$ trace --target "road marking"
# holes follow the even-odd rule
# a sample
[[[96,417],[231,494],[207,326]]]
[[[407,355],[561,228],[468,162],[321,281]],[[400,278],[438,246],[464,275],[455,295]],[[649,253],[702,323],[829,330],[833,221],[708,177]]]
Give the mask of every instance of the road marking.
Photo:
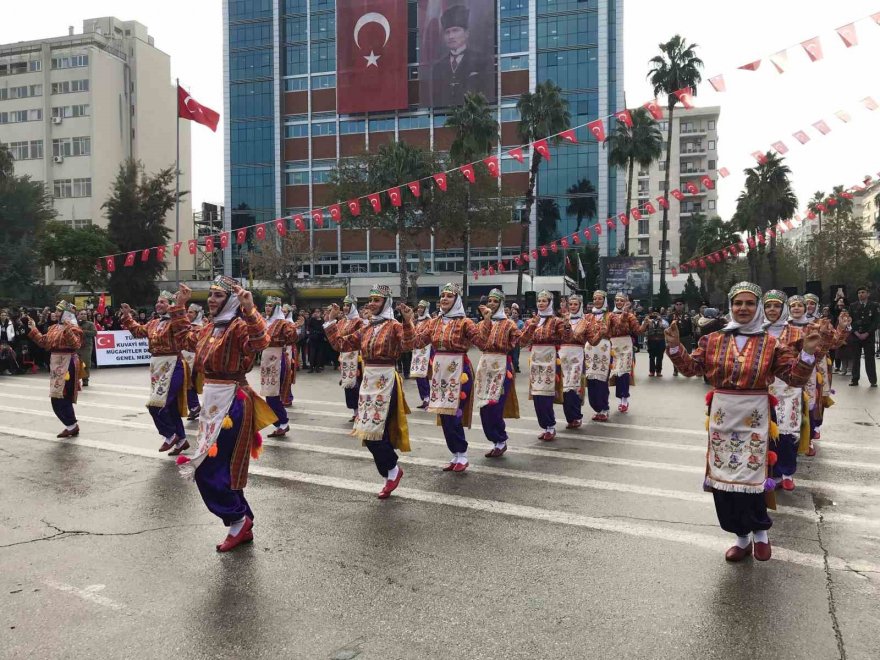
[[[403,487],[394,492],[396,498],[487,513],[599,531],[611,532],[633,537],[686,545],[717,553],[726,545],[728,535],[718,533],[714,535],[670,529],[649,523],[600,518],[524,505],[465,497]],[[363,493],[372,496],[377,492],[378,484],[322,475],[252,465],[249,470],[252,475]],[[23,433],[13,428],[0,426],[0,432],[76,447],[84,447],[154,459],[163,459],[148,450],[98,441],[79,439],[73,442],[58,439],[47,433],[31,431]],[[822,570],[825,566],[826,557],[774,546],[774,556],[776,560]],[[880,573],[880,565],[859,561],[849,561],[830,555],[827,559],[829,569]],[[386,504],[376,502],[377,507]]]
[[[124,608],[124,605],[98,593],[105,589],[105,585],[101,584],[90,585],[84,588],[79,588],[65,583],[57,582],[53,580],[44,580],[43,583],[48,586],[57,590],[75,595],[80,598],[113,610],[120,610]]]

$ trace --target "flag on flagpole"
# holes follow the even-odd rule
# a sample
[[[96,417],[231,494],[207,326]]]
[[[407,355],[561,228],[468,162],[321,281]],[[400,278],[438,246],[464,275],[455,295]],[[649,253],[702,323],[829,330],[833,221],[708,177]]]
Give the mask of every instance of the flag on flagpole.
[[[178,84],[178,117],[194,121],[206,126],[215,132],[220,118],[219,113],[197,102]]]
[[[580,274],[581,278],[586,278],[586,275],[579,253],[575,253],[577,258],[579,274]]]

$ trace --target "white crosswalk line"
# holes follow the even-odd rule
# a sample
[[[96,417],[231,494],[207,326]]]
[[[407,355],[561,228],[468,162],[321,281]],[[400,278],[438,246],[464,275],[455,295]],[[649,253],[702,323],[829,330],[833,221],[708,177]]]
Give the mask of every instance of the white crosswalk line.
[[[598,518],[537,507],[447,494],[404,487],[394,492],[396,498],[434,505],[466,509],[479,512],[613,533],[695,547],[715,553],[721,552],[728,540],[727,535],[690,532],[678,529],[674,530],[655,524],[609,518]],[[252,475],[363,493],[372,496],[377,492],[377,484],[349,479],[252,465],[249,471]],[[880,565],[864,562],[851,562],[841,558],[800,552],[774,545],[774,559],[823,571],[826,563],[831,570],[846,571],[880,572]],[[154,459],[165,459],[146,449],[80,438],[73,442],[54,438],[51,434],[0,426],[0,432],[60,444],[90,448]],[[375,502],[378,507],[385,503]]]

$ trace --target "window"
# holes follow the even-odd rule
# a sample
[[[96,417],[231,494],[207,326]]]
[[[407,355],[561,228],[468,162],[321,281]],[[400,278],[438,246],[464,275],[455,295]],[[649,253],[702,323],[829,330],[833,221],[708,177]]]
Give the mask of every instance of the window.
[[[27,85],[0,89],[0,100],[17,99],[42,96],[42,85],[37,84],[35,85]]]
[[[330,179],[331,170],[322,170],[320,171],[312,171],[312,182],[316,184],[327,183]]]
[[[369,130],[371,133],[376,132],[394,131],[394,118],[386,118],[384,119],[369,119]]]
[[[538,49],[598,44],[598,13],[581,13],[574,16],[570,15],[549,17],[538,17],[537,25]]]
[[[30,141],[12,142],[7,145],[12,155],[14,160],[19,161],[33,159],[39,159],[43,158],[43,140]]]
[[[336,74],[324,74],[322,75],[316,75],[312,76],[312,89],[321,89],[336,88]]]
[[[19,123],[31,121],[38,121],[42,120],[42,109],[32,109],[28,110],[20,110],[0,113],[0,124],[13,123]]]
[[[399,130],[408,130],[424,128],[428,128],[430,125],[430,118],[428,114],[410,117],[401,117],[399,120]]]
[[[511,158],[502,158],[501,163],[501,169],[502,173],[525,172],[529,170],[530,164],[529,166],[530,161],[528,158],[524,158],[524,162],[522,163],[515,159]]]
[[[309,34],[312,41],[331,39],[335,38],[336,32],[336,20],[335,13],[322,13],[315,15],[313,14],[310,19],[310,27]]]
[[[60,69],[84,67],[88,66],[89,62],[89,55],[72,55],[74,56],[64,57],[52,58],[51,63],[51,69]]]
[[[285,138],[297,138],[308,137],[308,124],[294,124],[285,126],[284,134]]]
[[[501,0],[500,7],[500,14],[501,18],[525,17],[528,16],[528,0]]]
[[[714,200],[708,200],[708,210],[715,210],[716,208],[716,201]]]
[[[53,156],[62,156],[66,157],[77,156],[85,156],[90,155],[90,136],[80,137],[53,139]]]
[[[308,90],[308,77],[299,77],[297,78],[286,78],[284,81],[284,92],[303,91]]]
[[[708,170],[713,171],[716,169],[716,161],[714,160],[708,160]]]
[[[716,122],[713,120],[709,120],[708,123],[708,130],[713,132],[716,128]]]
[[[664,242],[665,244],[665,250],[669,250],[670,246],[670,242],[669,240],[665,241],[665,242],[661,240],[662,241],[658,241],[658,250],[663,250],[664,248]]]
[[[306,10],[306,0],[283,0],[283,13],[287,14],[296,13],[304,13]]]
[[[366,120],[345,120],[340,122],[339,127],[339,134],[363,134],[366,129]]]
[[[228,4],[228,12],[230,21],[241,19],[271,18],[272,14],[273,0],[230,0]]]
[[[708,149],[711,151],[715,151],[716,147],[716,141],[714,140],[709,140],[708,143]]]
[[[501,122],[518,122],[520,119],[520,114],[519,110],[515,107],[502,107],[501,112]]]
[[[91,219],[72,219],[63,221],[70,226],[75,229],[81,229],[90,226],[92,223]]]
[[[31,60],[29,64],[28,70],[32,72],[38,72],[42,70],[42,60]]]
[[[638,233],[641,235],[645,235],[650,233],[649,220],[645,219],[638,220]]]
[[[515,20],[502,22],[500,28],[501,32],[500,53],[528,52],[528,18],[523,18]]]
[[[89,115],[90,107],[88,104],[82,104],[78,105],[68,106],[52,107],[52,117],[62,117],[66,118],[75,117],[84,117]]]
[[[501,71],[527,70],[529,63],[529,55],[519,55],[521,56],[505,57],[500,58],[500,67]]]
[[[230,48],[242,48],[263,46],[270,44],[272,25],[270,22],[261,22],[259,23],[248,23],[230,26],[229,32]]]
[[[91,197],[91,178],[79,178],[77,179],[73,179],[73,197]]]
[[[332,135],[336,135],[336,126],[335,122],[324,122],[320,123],[312,123],[312,136]]]
[[[588,89],[598,87],[598,68],[595,64],[598,58],[598,48],[579,48],[575,49],[546,52],[539,52],[537,56],[538,78],[542,80],[550,79],[564,89]]]
[[[284,74],[287,75],[307,74],[308,54],[307,48],[304,44],[297,46],[287,46],[284,48],[285,54],[285,65]],[[271,52],[266,51],[266,55],[270,73],[271,71],[271,60],[270,62]]]
[[[336,67],[336,45],[334,41],[328,42],[313,43],[311,46],[311,72],[317,72],[334,71]]]
[[[444,127],[447,120],[448,116],[444,114],[436,114],[435,112],[433,119],[433,124],[434,128],[439,128]]]
[[[243,80],[250,80],[263,77],[271,77],[273,72],[272,59],[272,52],[269,48],[261,50],[237,52],[230,54],[230,79],[234,81]],[[291,71],[287,73],[306,73],[303,71]]]
[[[638,251],[639,255],[645,255],[649,254],[649,239],[639,239],[639,246]]]
[[[51,88],[51,93],[56,94],[89,91],[89,79],[83,79],[81,80],[77,80],[52,83]]]
[[[54,182],[54,191],[53,193],[55,198],[67,198],[72,197],[72,181],[69,179],[56,179]]]
[[[309,173],[304,171],[300,171],[296,172],[286,172],[285,177],[286,185],[307,185],[309,181]]]

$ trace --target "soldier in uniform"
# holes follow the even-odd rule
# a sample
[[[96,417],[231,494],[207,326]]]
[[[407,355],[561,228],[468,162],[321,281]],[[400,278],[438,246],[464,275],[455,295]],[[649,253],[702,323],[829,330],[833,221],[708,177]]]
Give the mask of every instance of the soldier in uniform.
[[[848,343],[853,349],[854,355],[852,367],[852,379],[849,386],[858,386],[860,375],[861,360],[862,352],[864,352],[865,370],[871,387],[877,387],[877,379],[875,357],[875,335],[880,324],[880,309],[877,302],[869,301],[869,290],[865,287],[859,287],[857,292],[858,302],[852,304],[850,308],[850,315],[852,319],[851,335]]]
[[[470,11],[466,5],[452,5],[441,15],[441,23],[444,42],[448,52],[433,64],[431,73],[432,99],[434,107],[459,105],[463,103],[465,94],[471,92],[481,92],[490,100],[495,98],[494,60],[491,55],[477,51],[469,46],[470,35],[469,26]]]

